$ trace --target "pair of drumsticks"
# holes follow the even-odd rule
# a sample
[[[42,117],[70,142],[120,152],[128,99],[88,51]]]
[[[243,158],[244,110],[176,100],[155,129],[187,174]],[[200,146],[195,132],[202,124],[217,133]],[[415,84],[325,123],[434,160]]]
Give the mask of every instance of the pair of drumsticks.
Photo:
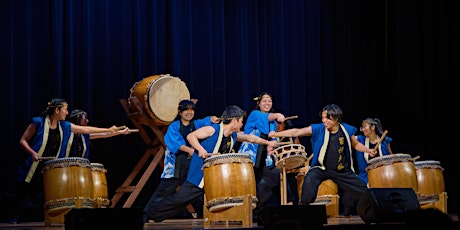
[[[117,132],[118,131],[123,130],[128,127],[126,126],[118,126],[120,127],[116,127]],[[139,132],[139,129],[129,129],[130,132]]]

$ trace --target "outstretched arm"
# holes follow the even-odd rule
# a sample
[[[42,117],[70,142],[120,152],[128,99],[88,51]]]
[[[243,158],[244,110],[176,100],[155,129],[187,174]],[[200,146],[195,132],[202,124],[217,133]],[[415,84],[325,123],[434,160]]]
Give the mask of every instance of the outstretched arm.
[[[116,132],[112,132],[94,133],[90,134],[90,139],[108,138],[111,137],[116,136],[121,134],[125,134],[126,135],[131,133],[131,131],[130,129],[126,127],[125,129],[114,131]]]
[[[309,127],[300,128],[296,128],[288,129],[283,131],[277,132],[273,131],[269,133],[269,137],[294,137],[307,136],[311,136],[312,134],[312,130],[311,126],[307,126]]]
[[[89,134],[98,133],[105,133],[103,132],[112,133],[117,133],[115,132],[119,129],[115,126],[113,126],[109,128],[101,128],[90,126],[82,126],[71,123],[71,131],[75,133]]]

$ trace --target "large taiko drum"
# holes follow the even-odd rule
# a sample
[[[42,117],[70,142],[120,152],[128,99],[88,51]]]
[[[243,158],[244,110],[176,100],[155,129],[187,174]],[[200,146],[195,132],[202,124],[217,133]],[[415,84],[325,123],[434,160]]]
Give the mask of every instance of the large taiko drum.
[[[415,161],[414,165],[415,165],[416,172],[418,184],[418,191],[421,196],[429,197],[438,195],[445,192],[445,184],[443,174],[444,169],[441,165],[439,161],[427,160],[429,161]]]
[[[145,110],[153,119],[156,125],[168,125],[176,118],[178,105],[181,100],[190,100],[190,93],[185,83],[177,77],[175,77],[168,75],[154,75],[145,78],[142,80],[134,84],[131,89],[131,96],[136,96],[143,105]]]
[[[70,157],[68,158],[61,158],[45,162],[42,170],[44,187],[45,209],[48,215],[52,217],[63,214],[69,211],[73,208],[93,208],[93,182],[90,162],[87,158]]]
[[[248,195],[252,195],[252,207],[255,208],[257,203],[255,178],[252,161],[249,155],[240,153],[228,153],[211,156],[205,159],[203,167],[204,179],[204,190],[206,198],[207,207],[209,211],[213,212],[227,209],[235,206],[239,206],[243,205],[244,197]]]
[[[374,158],[368,161],[368,165],[366,169],[368,173],[368,188],[412,188],[416,192],[418,192],[418,186],[417,177],[415,169],[414,162],[413,158],[408,154],[403,154],[399,153],[397,154],[387,155]]]
[[[303,145],[299,144],[287,144],[289,145],[284,145],[279,147],[274,150],[274,154],[276,161],[276,166],[278,169],[282,169],[283,167],[287,170],[289,170],[297,168],[304,165],[304,163],[307,159],[307,153],[305,152],[305,148]]]
[[[93,192],[94,204],[94,208],[105,208],[110,204],[110,200],[108,198],[108,189],[107,185],[106,174],[107,170],[105,169],[103,164],[97,163],[91,163],[91,167],[93,182]]]

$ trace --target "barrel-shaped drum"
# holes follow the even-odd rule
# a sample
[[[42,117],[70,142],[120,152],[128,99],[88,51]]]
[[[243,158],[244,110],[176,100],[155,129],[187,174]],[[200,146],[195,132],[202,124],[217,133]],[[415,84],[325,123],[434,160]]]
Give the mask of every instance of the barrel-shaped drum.
[[[63,158],[52,160],[45,162],[42,170],[44,187],[45,209],[47,213],[51,217],[66,213],[73,208],[93,208],[93,182],[90,163],[89,159],[74,157]]]
[[[321,183],[318,189],[317,196],[332,195],[337,195],[338,193],[338,187],[336,183],[329,179],[322,182]]]
[[[368,173],[368,188],[412,188],[416,192],[418,192],[418,186],[417,177],[415,169],[414,162],[413,158],[408,154],[403,154],[399,153],[397,154],[387,155],[374,158],[368,161],[368,165],[366,169]]]
[[[444,170],[439,161],[427,160],[429,161],[415,161],[414,165],[415,165],[416,172],[418,184],[418,192],[421,194],[431,195],[436,194],[440,194],[445,192],[445,184],[443,174],[443,170]]]
[[[276,167],[283,170],[283,166],[286,170],[294,169],[304,165],[304,163],[307,159],[306,155],[305,148],[303,145],[299,144],[287,144],[289,145],[284,145],[279,147],[274,150],[274,154],[276,161]]]
[[[157,125],[168,125],[177,117],[177,108],[180,101],[185,99],[190,100],[190,93],[185,83],[180,78],[167,75],[153,75],[143,79],[132,86],[131,91],[131,96],[136,96],[142,104],[147,114],[151,116]]]
[[[203,170],[204,176],[204,189],[208,208],[211,212],[223,210],[235,206],[239,206],[243,204],[244,197],[248,195],[252,195],[252,205],[254,209],[257,203],[255,177],[253,169],[253,164],[250,155],[238,153],[230,153],[226,154],[221,154],[212,156],[204,160]]]
[[[93,188],[94,208],[105,208],[110,204],[110,200],[108,198],[108,189],[107,185],[106,174],[107,170],[104,168],[103,164],[97,163],[91,163],[91,167],[93,182]]]

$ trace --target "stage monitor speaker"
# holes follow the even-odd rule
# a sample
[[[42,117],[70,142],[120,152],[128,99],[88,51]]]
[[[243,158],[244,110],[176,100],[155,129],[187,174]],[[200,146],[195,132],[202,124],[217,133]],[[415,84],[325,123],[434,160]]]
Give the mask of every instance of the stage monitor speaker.
[[[270,205],[261,209],[258,215],[258,220],[257,222],[258,226],[264,226],[264,229],[274,230],[275,229],[307,229],[311,230],[316,229],[322,229],[322,225],[327,224],[327,218],[326,209],[325,205]]]
[[[113,229],[132,230],[143,229],[143,208],[72,208],[65,216],[65,229],[68,230],[95,229]]]
[[[366,224],[375,223],[404,222],[404,218],[408,212],[416,211],[420,209],[418,198],[415,192],[412,188],[369,188],[367,192],[361,197],[357,205],[357,213]]]

